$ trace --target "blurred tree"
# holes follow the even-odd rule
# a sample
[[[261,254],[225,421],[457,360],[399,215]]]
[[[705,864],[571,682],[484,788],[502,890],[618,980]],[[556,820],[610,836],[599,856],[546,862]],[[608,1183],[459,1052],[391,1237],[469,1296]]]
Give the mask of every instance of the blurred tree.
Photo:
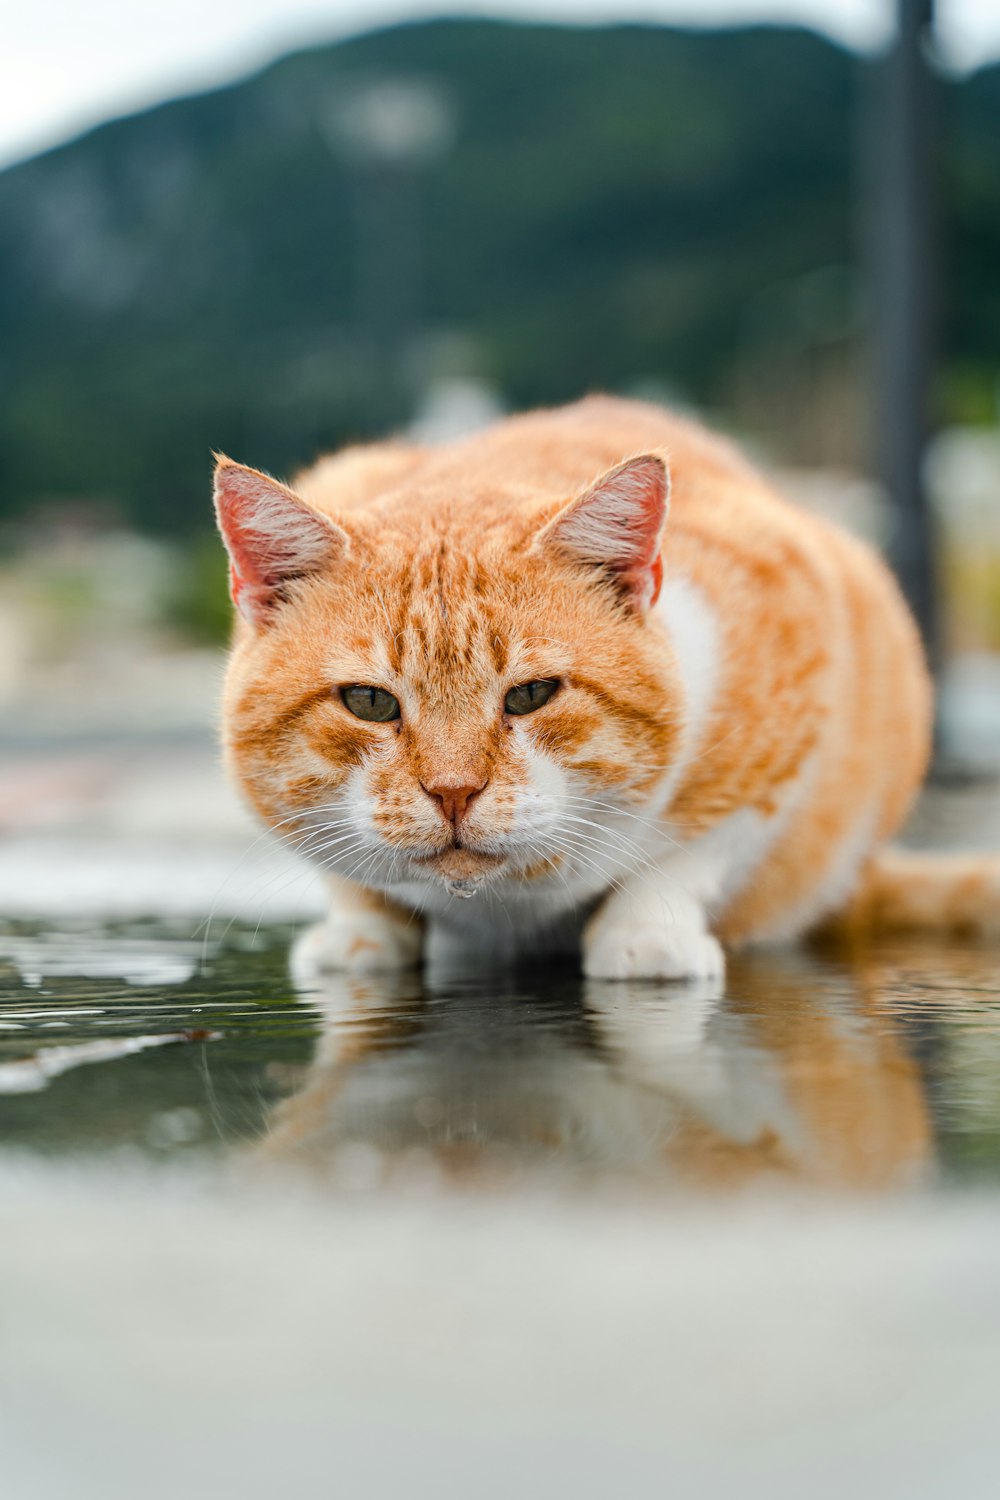
[[[849,53],[803,30],[679,31],[647,26],[577,29],[473,21],[441,21],[402,26],[291,56],[244,83],[109,124],[66,146],[0,174],[0,516],[50,497],[95,494],[117,500],[139,526],[167,532],[208,527],[209,450],[214,447],[283,473],[338,442],[372,433],[387,414],[379,393],[385,367],[419,373],[460,344],[515,406],[569,399],[590,388],[663,387],[720,406],[758,381],[733,382],[734,369],[784,371],[758,421],[797,458],[816,456],[814,440],[785,398],[814,366],[818,390],[849,376],[861,331],[845,312],[842,337],[810,332],[801,359],[802,292],[818,274],[828,288],[849,287],[853,261],[851,119],[860,65]],[[419,315],[387,308],[378,336],[390,349],[373,357],[357,315],[359,268],[391,225],[358,240],[357,168],[330,155],[330,108],[383,86],[446,103],[449,125],[439,149],[421,167]],[[953,179],[959,262],[970,267],[969,286],[954,306],[948,355],[962,362],[966,384],[996,372],[1000,325],[1000,221],[988,166],[995,148],[1000,70],[949,87],[958,111]],[[399,247],[386,263],[403,276]]]

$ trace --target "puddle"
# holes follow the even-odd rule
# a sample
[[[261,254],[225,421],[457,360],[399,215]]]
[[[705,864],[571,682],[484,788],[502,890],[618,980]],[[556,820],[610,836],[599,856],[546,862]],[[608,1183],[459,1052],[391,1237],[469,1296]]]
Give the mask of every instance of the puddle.
[[[336,1190],[383,1189],[423,1192],[459,1185],[488,1193],[540,1182],[570,1191],[599,1183],[657,1195],[674,1188],[722,1192],[761,1183],[866,1190],[1000,1179],[1000,954],[996,950],[910,944],[878,947],[850,957],[795,953],[734,958],[726,985],[599,984],[553,968],[522,977],[329,978],[310,991],[297,992],[286,971],[288,928],[230,928],[223,941],[207,947],[184,925],[124,922],[98,928],[16,923],[0,928],[0,1150],[95,1158],[126,1151],[152,1163],[208,1155],[270,1170],[303,1169]]]
[[[132,1147],[156,1159],[192,1148],[217,1152],[257,1136],[276,1091],[272,1079],[286,1066],[302,1066],[318,1028],[317,1012],[296,995],[285,973],[286,931],[231,931],[223,943],[209,946],[192,935],[192,924],[163,925],[135,922],[57,930],[46,924],[8,924],[0,930],[0,1147],[52,1153],[100,1154]]]

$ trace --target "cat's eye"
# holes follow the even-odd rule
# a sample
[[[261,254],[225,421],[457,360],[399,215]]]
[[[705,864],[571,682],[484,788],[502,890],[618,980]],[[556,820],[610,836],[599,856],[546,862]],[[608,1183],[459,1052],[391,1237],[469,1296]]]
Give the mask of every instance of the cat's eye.
[[[512,688],[506,695],[504,702],[505,712],[516,715],[524,715],[534,711],[550,700],[560,685],[558,678],[532,681]]]
[[[377,687],[365,685],[350,685],[341,689],[341,698],[348,710],[360,719],[376,722],[386,722],[400,718],[400,706],[398,700],[386,690]]]

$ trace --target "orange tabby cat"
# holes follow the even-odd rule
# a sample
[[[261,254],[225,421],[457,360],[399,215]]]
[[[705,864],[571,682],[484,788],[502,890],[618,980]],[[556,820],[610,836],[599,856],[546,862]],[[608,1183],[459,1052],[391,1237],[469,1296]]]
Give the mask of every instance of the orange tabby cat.
[[[602,978],[716,976],[723,970],[723,943],[794,938],[838,911],[857,923],[995,926],[1000,908],[1000,863],[941,863],[879,852],[908,811],[927,764],[932,699],[916,632],[889,572],[864,544],[783,502],[731,447],[691,422],[644,404],[594,397],[568,408],[518,416],[472,438],[432,449],[382,443],[324,459],[292,488],[220,457],[215,495],[239,618],[225,696],[225,738],[230,768],[262,819],[331,873],[331,915],[299,942],[299,967],[371,970],[419,962],[426,928],[433,949],[464,949],[481,958],[578,945],[586,974]]]

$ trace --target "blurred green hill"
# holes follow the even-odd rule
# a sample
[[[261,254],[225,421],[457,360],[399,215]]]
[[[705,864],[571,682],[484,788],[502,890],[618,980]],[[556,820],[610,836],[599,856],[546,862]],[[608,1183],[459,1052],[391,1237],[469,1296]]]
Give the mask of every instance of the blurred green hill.
[[[182,532],[204,525],[209,449],[217,447],[281,473],[340,442],[407,419],[419,387],[434,375],[476,373],[495,382],[513,406],[561,400],[591,388],[663,388],[771,431],[794,454],[817,457],[801,394],[843,414],[823,431],[852,433],[863,404],[860,353],[866,313],[858,298],[860,105],[867,69],[852,55],[802,29],[683,31],[644,26],[580,29],[455,20],[398,27],[290,56],[236,86],[170,103],[104,127],[0,174],[0,517],[75,497],[109,502],[142,527]],[[975,415],[993,401],[1000,344],[1000,195],[996,192],[1000,67],[943,87],[950,265],[954,290],[945,307],[947,400]]]

